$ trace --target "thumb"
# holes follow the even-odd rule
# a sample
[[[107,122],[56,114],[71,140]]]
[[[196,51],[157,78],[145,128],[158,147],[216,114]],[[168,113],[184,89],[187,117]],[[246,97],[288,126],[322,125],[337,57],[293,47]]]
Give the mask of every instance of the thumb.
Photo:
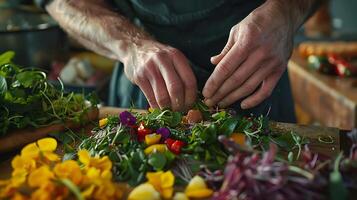
[[[232,47],[233,45],[233,41],[231,36],[229,36],[229,38],[225,46],[221,52],[220,54],[216,55],[211,57],[211,62],[213,65],[217,65],[224,57],[229,51]]]

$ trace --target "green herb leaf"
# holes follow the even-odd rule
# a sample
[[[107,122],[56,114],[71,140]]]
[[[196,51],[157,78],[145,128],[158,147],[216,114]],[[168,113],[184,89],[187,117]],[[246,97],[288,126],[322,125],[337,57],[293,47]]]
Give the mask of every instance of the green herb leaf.
[[[0,66],[11,62],[11,61],[15,55],[16,54],[12,51],[8,51],[0,55]]]
[[[159,171],[163,169],[166,164],[167,160],[164,154],[157,152],[158,153],[154,153],[149,156],[148,163],[155,169],[153,170]]]
[[[223,122],[224,123],[220,126],[219,130],[219,134],[226,135],[226,136],[230,136],[234,131],[239,121],[238,118],[234,117],[230,118],[229,118]]]
[[[25,71],[18,73],[15,77],[16,79],[20,84],[26,88],[28,88],[43,82],[46,80],[46,76],[43,72],[35,71]],[[16,84],[17,82],[13,83]]]

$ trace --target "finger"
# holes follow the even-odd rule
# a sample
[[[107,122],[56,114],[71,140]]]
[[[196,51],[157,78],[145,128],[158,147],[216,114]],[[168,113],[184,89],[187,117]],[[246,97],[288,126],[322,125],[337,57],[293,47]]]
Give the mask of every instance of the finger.
[[[172,60],[167,57],[162,57],[157,60],[157,61],[159,65],[159,69],[163,78],[165,82],[168,93],[170,97],[171,104],[171,108],[176,111],[177,110],[182,110],[184,106],[184,100],[185,96],[184,91],[184,87],[181,79],[176,72],[174,65]]]
[[[234,37],[230,35],[232,34],[230,34],[227,42],[225,46],[221,52],[221,53],[215,56],[211,57],[211,62],[213,65],[217,65],[222,59],[229,51],[232,47],[234,43],[233,38]]]
[[[150,83],[148,79],[144,78],[138,80],[136,84],[138,85],[144,94],[150,106],[150,107],[155,108],[159,108],[158,104],[157,104],[155,96],[152,88]]]
[[[251,76],[247,81],[243,83],[241,87],[238,88],[233,91],[227,96],[225,97],[218,103],[219,107],[223,108],[228,106],[232,104],[238,100],[249,95],[255,91],[256,89],[262,82],[271,72],[274,65],[271,62],[269,65],[262,67]]]
[[[247,58],[249,53],[252,49],[252,48],[247,46],[243,46],[238,43],[235,43],[228,53],[224,56],[222,60],[220,61],[206,83],[203,90],[203,94],[205,98],[210,98],[223,83],[241,64]]]
[[[176,71],[180,77],[183,82],[185,91],[184,90],[185,98],[185,109],[189,109],[196,100],[197,90],[197,83],[196,78],[186,58],[182,53],[177,50],[175,51],[174,52],[173,61]]]
[[[160,71],[155,67],[151,67],[151,68],[152,69],[147,71],[148,75],[148,79],[153,90],[156,101],[160,109],[169,108],[171,107],[171,100],[164,80],[162,76]]]
[[[222,99],[226,96],[236,88],[240,87],[258,68],[267,64],[268,64],[268,58],[264,58],[267,56],[260,49],[256,49],[253,53],[249,55],[246,61],[244,61],[242,65],[226,80],[224,82],[221,87],[219,87],[215,94],[210,98],[205,101],[206,105],[211,107],[215,105]]]
[[[267,77],[267,78],[262,84],[258,91],[257,91],[253,94],[247,98],[242,101],[241,105],[242,109],[248,109],[253,107],[259,104],[264,101],[264,100],[270,96],[276,85],[282,75],[284,71],[280,72],[277,72],[273,73]]]

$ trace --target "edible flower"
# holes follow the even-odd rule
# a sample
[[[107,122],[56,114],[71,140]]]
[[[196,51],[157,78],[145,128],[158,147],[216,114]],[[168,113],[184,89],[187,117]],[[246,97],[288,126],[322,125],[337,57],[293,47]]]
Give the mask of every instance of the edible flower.
[[[21,151],[21,157],[34,159],[38,159],[41,156],[45,157],[48,161],[55,161],[59,160],[59,156],[58,158],[57,154],[53,153],[57,147],[57,142],[55,139],[51,138],[44,138],[39,140],[35,143],[31,143],[25,146]]]
[[[86,198],[95,199],[121,199],[123,196],[123,191],[118,184],[112,181],[112,174],[111,170],[112,164],[108,157],[91,157],[88,151],[84,150],[80,150],[78,154],[80,162],[73,160],[68,160],[61,162],[58,155],[54,153],[57,146],[57,141],[52,138],[45,138],[37,141],[26,146],[22,149],[21,154],[16,156],[12,161],[13,172],[11,178],[6,180],[0,180],[0,199],[82,199]],[[79,165],[81,161],[83,167]]]
[[[67,160],[62,163],[57,164],[54,168],[54,170],[53,170],[56,176],[63,179],[67,179],[71,180],[74,184],[78,185],[81,181],[83,178],[82,172],[77,162],[73,160]]]
[[[167,139],[170,135],[170,130],[169,129],[165,127],[162,127],[156,130],[157,135],[158,134],[160,134],[163,139]]]
[[[128,126],[132,126],[136,124],[136,119],[131,113],[127,111],[124,111],[119,114],[120,122],[125,125]]]
[[[154,186],[155,189],[160,193],[163,198],[168,199],[172,197],[173,193],[173,188],[175,180],[175,178],[172,172],[170,171],[165,172],[161,171],[157,172],[148,172],[146,175],[147,180],[148,178],[148,183],[149,183]]]
[[[104,118],[100,120],[99,121],[99,127],[103,127],[107,125],[108,121],[108,118]]]
[[[110,171],[112,167],[112,163],[109,159],[108,156],[98,157],[91,157],[88,151],[83,149],[78,152],[79,161],[84,165],[84,168],[89,169],[93,167],[94,168],[98,169],[102,172],[106,171]]]
[[[213,191],[207,187],[207,186],[203,178],[197,175],[191,179],[188,185],[185,190],[185,193],[187,197],[192,198],[206,198],[210,197],[213,193]]]
[[[152,145],[146,148],[144,151],[145,154],[148,155],[154,152],[160,152],[162,153],[166,151],[167,149],[167,148],[165,144],[155,144],[153,145]]]
[[[234,141],[236,143],[243,146],[245,145],[246,138],[245,134],[241,133],[232,133],[230,137],[230,139]]]
[[[145,136],[145,142],[148,146],[159,143],[160,139],[161,139],[161,135],[160,134],[152,133],[154,134],[149,134]]]

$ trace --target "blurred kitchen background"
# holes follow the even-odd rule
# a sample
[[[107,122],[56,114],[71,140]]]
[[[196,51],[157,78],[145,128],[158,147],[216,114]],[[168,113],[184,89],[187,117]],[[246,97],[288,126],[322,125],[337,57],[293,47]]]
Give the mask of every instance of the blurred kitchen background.
[[[355,59],[357,55],[357,0],[331,0],[323,6],[320,9],[298,33],[295,40],[296,48],[288,67],[294,97],[298,124],[316,124],[347,129],[357,126],[357,63]],[[36,5],[36,0],[0,0],[0,53],[11,49],[16,52],[15,62],[23,66],[44,68],[48,73],[48,77],[56,84],[58,84],[57,76],[62,80],[67,90],[81,92],[96,92],[104,104],[107,100],[110,77],[115,62],[87,50],[83,48],[70,38],[60,29],[55,21]]]

